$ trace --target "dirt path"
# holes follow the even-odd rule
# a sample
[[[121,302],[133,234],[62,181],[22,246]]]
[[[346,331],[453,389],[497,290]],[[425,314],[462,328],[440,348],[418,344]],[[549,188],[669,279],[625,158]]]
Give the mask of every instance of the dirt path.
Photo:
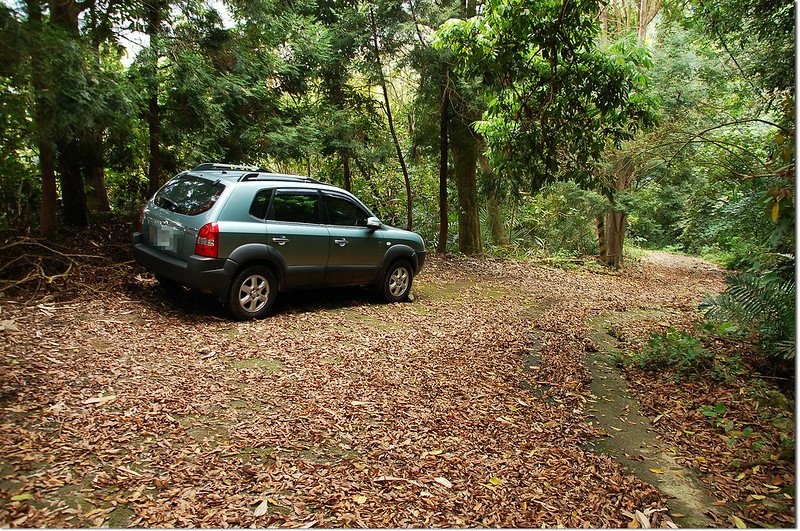
[[[642,263],[646,266],[666,267],[676,271],[684,270],[714,273],[723,273],[724,269],[714,264],[700,258],[696,257],[660,251],[648,251],[647,255],[643,258]]]
[[[283,295],[270,319],[246,323],[233,323],[207,298],[190,293],[170,299],[149,280],[137,277],[124,292],[88,294],[79,300],[26,307],[2,298],[0,418],[0,526],[205,526],[528,527],[626,527],[639,513],[653,525],[666,525],[667,498],[615,460],[586,447],[604,435],[592,417],[591,377],[584,358],[593,345],[587,322],[607,313],[642,311],[644,325],[690,319],[704,294],[722,289],[721,272],[649,260],[621,275],[548,269],[521,262],[433,258],[415,286],[416,300],[411,304],[382,305],[358,289]]]

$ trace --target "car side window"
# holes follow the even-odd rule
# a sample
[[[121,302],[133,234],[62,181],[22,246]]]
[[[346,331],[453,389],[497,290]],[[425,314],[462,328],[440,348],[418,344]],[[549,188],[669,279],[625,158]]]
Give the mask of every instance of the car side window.
[[[351,201],[342,197],[330,196],[326,195],[325,200],[328,217],[328,223],[332,225],[347,226],[359,226],[366,227],[368,214],[360,207]]]
[[[264,219],[267,217],[267,213],[272,193],[272,189],[266,189],[258,192],[255,196],[249,211],[250,215],[260,219]]]
[[[307,223],[317,223],[319,218],[317,217],[319,196],[315,191],[279,191],[275,195],[273,200],[268,219],[276,221]]]

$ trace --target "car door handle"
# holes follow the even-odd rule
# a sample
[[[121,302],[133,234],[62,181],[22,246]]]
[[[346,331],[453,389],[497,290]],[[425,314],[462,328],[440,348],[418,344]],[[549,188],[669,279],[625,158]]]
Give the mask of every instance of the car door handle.
[[[276,237],[271,240],[281,246],[290,241],[289,240],[289,239],[285,237],[281,236],[282,237]]]
[[[337,239],[333,241],[341,247],[347,246],[346,245],[349,243],[347,239],[343,238],[341,239]]]

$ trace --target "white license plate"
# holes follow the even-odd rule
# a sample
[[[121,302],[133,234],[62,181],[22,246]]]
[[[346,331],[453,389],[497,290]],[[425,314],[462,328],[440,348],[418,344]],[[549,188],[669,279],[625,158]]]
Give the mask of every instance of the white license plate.
[[[167,225],[163,225],[159,223],[152,223],[150,226],[150,238],[151,244],[158,248],[173,252],[177,252],[178,242],[178,238],[180,234],[180,230],[174,227]]]

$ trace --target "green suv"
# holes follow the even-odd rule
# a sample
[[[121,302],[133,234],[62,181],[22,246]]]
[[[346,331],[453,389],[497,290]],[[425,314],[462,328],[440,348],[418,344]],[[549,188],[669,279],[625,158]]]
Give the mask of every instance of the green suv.
[[[133,234],[133,250],[136,261],[154,274],[165,288],[184,286],[215,295],[236,318],[243,320],[261,317],[268,313],[279,291],[321,287],[363,285],[374,286],[389,303],[408,299],[414,277],[423,266],[426,253],[424,242],[419,234],[383,225],[362,202],[346,191],[306,177],[270,173],[258,168],[218,164],[202,164],[189,171],[180,173],[164,185],[143,208],[138,231]]]

